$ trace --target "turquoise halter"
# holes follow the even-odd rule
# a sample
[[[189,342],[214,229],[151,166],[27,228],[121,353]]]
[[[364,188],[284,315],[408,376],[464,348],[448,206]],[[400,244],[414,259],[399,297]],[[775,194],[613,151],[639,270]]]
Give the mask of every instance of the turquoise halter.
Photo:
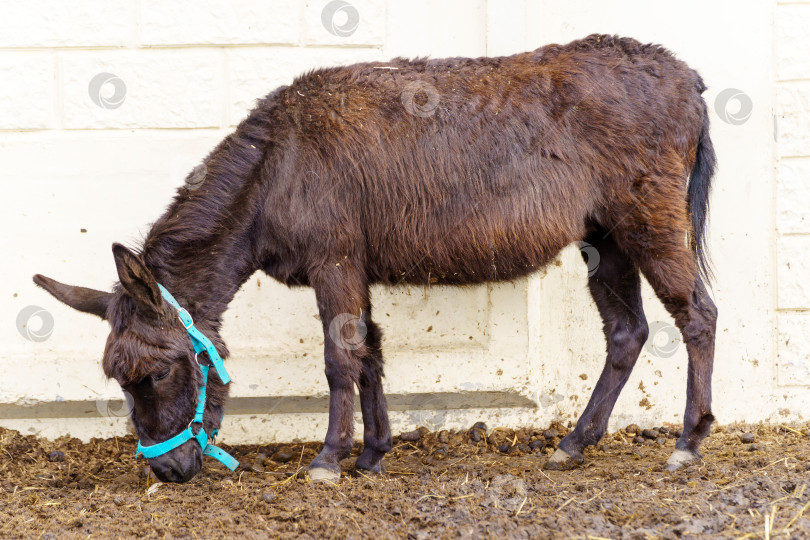
[[[233,472],[239,464],[231,455],[214,445],[209,443],[209,437],[202,426],[206,400],[206,391],[210,366],[198,364],[202,373],[202,385],[199,390],[198,401],[194,417],[187,428],[177,435],[163,442],[148,446],[144,446],[138,441],[136,456],[141,455],[148,459],[162,455],[193,439],[197,441],[202,449],[204,455],[210,456],[218,460]],[[211,341],[195,327],[191,316],[162,285],[158,284],[163,298],[178,311],[178,315],[190,338],[195,351],[195,356],[202,352],[206,352],[222,383],[227,385],[231,380],[226,370],[222,359]],[[192,424],[201,424],[196,436],[192,429]],[[214,430],[211,435],[210,440],[215,440],[219,430]]]

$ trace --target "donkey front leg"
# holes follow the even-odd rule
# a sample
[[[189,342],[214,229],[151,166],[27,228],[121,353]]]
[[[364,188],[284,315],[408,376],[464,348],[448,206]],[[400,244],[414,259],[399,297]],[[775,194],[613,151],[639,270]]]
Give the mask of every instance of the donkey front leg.
[[[360,401],[364,425],[364,442],[363,451],[355,463],[355,469],[379,473],[384,472],[382,464],[382,457],[392,449],[392,439],[387,412],[387,406],[382,387],[383,365],[383,359],[381,345],[381,332],[379,328],[371,319],[371,310],[370,305],[363,317],[366,335],[365,340],[367,345],[368,353],[363,359],[363,364],[359,384]]]
[[[330,276],[313,281],[324,333],[325,372],[330,391],[329,408],[329,422],[324,448],[309,466],[310,477],[317,481],[338,481],[341,473],[340,461],[350,456],[353,443],[354,386],[359,383],[364,358],[368,353],[361,321],[363,307],[368,305],[368,288],[364,281],[357,276],[347,275],[347,270],[337,267]]]

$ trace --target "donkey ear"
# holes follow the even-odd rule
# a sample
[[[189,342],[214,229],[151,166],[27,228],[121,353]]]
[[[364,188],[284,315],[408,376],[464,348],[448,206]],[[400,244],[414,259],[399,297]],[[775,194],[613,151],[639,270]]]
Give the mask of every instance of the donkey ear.
[[[115,243],[113,247],[114,258],[121,285],[133,299],[138,307],[159,314],[163,307],[162,297],[155,278],[137,255],[121,244]]]
[[[106,315],[107,307],[112,296],[112,293],[81,287],[63,284],[40,274],[36,274],[32,280],[39,286],[44,289],[60,301],[77,310],[99,316],[99,317],[106,320]]]

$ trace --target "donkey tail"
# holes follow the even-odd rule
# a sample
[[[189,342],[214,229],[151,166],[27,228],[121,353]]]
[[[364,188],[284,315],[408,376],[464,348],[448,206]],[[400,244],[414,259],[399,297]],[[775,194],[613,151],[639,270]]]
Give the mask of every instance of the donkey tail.
[[[703,104],[703,116],[701,130],[696,151],[695,163],[689,180],[687,197],[693,233],[691,241],[692,247],[696,255],[699,274],[706,285],[710,284],[713,274],[706,241],[706,224],[709,207],[709,196],[711,188],[711,183],[716,167],[716,156],[710,136],[709,129],[709,118],[705,100]]]

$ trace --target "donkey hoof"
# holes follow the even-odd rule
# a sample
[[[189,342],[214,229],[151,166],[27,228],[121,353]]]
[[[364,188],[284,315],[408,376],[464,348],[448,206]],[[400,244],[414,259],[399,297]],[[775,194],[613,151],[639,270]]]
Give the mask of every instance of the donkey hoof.
[[[667,462],[666,470],[671,472],[677,470],[682,466],[699,458],[699,456],[691,451],[680,449],[676,449],[670,457]]]
[[[381,475],[385,473],[385,470],[381,462],[371,465],[364,464],[360,462],[356,463],[351,473],[355,476],[360,476]]]
[[[308,470],[309,479],[313,482],[318,482],[338,483],[341,475],[340,473],[333,470],[321,467],[310,467]]]
[[[367,454],[362,454],[357,459],[354,465],[353,473],[357,475],[384,474],[385,470],[382,464],[382,460],[378,457],[373,456],[369,457]]]
[[[554,453],[544,465],[544,469],[549,470],[571,470],[581,465],[584,461],[584,456],[581,454],[572,456],[560,448],[557,448]]]

